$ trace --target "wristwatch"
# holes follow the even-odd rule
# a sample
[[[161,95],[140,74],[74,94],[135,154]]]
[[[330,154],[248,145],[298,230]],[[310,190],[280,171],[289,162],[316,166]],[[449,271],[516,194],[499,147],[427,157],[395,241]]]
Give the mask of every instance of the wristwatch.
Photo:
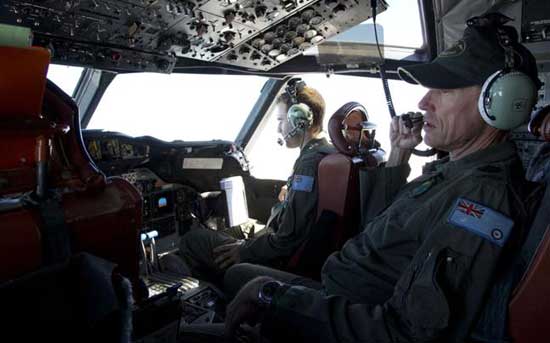
[[[277,290],[284,284],[280,282],[275,280],[271,280],[266,282],[260,287],[258,295],[258,303],[264,307],[269,307],[271,304],[274,296]]]

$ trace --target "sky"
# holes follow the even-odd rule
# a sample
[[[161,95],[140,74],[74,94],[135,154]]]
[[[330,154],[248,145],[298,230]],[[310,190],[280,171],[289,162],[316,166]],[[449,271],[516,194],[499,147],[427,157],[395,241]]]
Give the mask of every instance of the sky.
[[[260,90],[267,79],[263,77],[251,76],[135,73],[117,76],[107,90],[88,127],[117,131],[133,136],[151,135],[167,141],[178,140],[190,141],[215,139],[234,140],[242,125],[260,94]],[[329,78],[324,75],[305,75],[304,79],[308,85],[318,89],[324,97],[327,104],[325,123],[335,110],[348,101],[357,101],[366,106],[372,121],[378,125],[376,138],[389,150],[388,130],[390,120],[380,79],[333,75]],[[276,122],[274,118],[269,118],[263,131],[255,140],[255,145],[246,151],[252,166],[252,174],[260,178],[286,179],[298,154],[297,150],[291,151],[277,145]],[[414,47],[422,46],[422,37],[416,0],[388,0],[389,9],[378,16],[377,23],[382,26],[385,44]],[[399,81],[389,81],[397,113],[417,110],[416,104],[425,90]],[[51,65],[48,76],[70,95],[80,75],[81,68]],[[420,174],[420,166],[426,159],[420,159],[413,164],[413,175]]]

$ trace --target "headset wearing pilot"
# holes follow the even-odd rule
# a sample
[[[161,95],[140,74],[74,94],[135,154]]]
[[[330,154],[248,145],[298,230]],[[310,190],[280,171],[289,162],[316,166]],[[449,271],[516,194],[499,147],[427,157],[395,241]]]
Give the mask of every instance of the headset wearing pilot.
[[[518,243],[526,217],[522,200],[525,184],[522,166],[512,142],[506,140],[506,132],[526,121],[535,102],[539,82],[534,57],[518,41],[515,29],[505,25],[506,17],[494,14],[470,19],[462,39],[430,63],[399,68],[400,77],[410,83],[420,84],[429,89],[418,105],[424,112],[424,141],[428,146],[450,153],[447,158],[428,164],[421,176],[402,187],[409,172],[408,160],[412,149],[422,140],[419,127],[407,128],[401,119],[393,120],[391,127],[392,150],[386,167],[367,171],[379,187],[379,199],[390,206],[365,225],[364,230],[327,259],[322,272],[322,284],[265,267],[243,264],[232,267],[226,272],[226,289],[238,288],[228,283],[238,275],[252,276],[265,275],[247,282],[227,309],[226,331],[231,334],[240,323],[262,319],[261,334],[275,341],[291,338],[295,341],[328,342],[396,342],[429,341],[462,342],[470,337],[496,277],[508,255]]]
[[[180,253],[193,272],[204,277],[217,277],[227,268],[235,263],[246,262],[275,265],[284,264],[306,239],[315,221],[318,198],[317,171],[320,160],[335,149],[321,136],[325,105],[324,100],[318,91],[305,85],[300,79],[291,79],[276,104],[278,124],[278,131],[284,138],[278,142],[289,148],[301,148],[300,154],[293,167],[293,172],[280,196],[281,202],[272,207],[272,214],[267,222],[265,234],[246,240],[239,240],[226,233],[201,228],[190,230],[182,239],[180,246]]]

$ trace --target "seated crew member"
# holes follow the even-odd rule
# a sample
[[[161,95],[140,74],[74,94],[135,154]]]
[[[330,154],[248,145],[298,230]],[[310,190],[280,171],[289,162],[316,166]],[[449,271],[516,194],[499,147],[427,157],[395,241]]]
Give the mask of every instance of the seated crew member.
[[[275,343],[291,337],[293,341],[330,342],[358,342],[465,341],[474,325],[503,257],[520,240],[523,218],[522,191],[525,185],[522,167],[512,142],[506,140],[506,131],[527,120],[536,98],[536,88],[540,87],[534,57],[518,43],[516,30],[504,24],[506,17],[493,14],[470,19],[462,39],[430,63],[400,68],[399,75],[407,82],[421,84],[429,89],[418,105],[425,113],[424,140],[427,145],[450,153],[447,158],[428,164],[421,176],[400,188],[409,169],[407,162],[413,148],[422,140],[416,129],[408,129],[400,119],[393,120],[391,128],[392,149],[386,167],[371,170],[371,177],[376,177],[390,206],[369,222],[360,234],[347,242],[342,250],[330,256],[323,267],[322,284],[265,267],[242,264],[230,268],[225,276],[226,288],[237,288],[237,278],[250,280],[237,294],[227,309],[226,332],[231,335],[241,323],[261,320],[261,334]],[[505,94],[491,98],[492,88],[480,86],[497,71],[509,68],[510,58],[516,59],[513,66],[516,70],[499,77],[492,86],[501,87]]]
[[[180,254],[194,273],[207,278],[217,278],[231,265],[241,262],[249,262],[274,265],[279,262],[283,262],[292,255],[308,236],[316,217],[318,194],[316,178],[319,163],[323,157],[334,151],[325,138],[321,137],[323,118],[325,110],[325,103],[320,93],[299,79],[291,79],[276,104],[278,125],[278,133],[283,136],[283,140],[279,140],[280,145],[285,144],[287,148],[301,148],[300,154],[294,165],[292,174],[279,196],[280,201],[272,209],[272,213],[266,224],[266,233],[248,240],[239,240],[225,233],[203,228],[192,229],[181,239]]]

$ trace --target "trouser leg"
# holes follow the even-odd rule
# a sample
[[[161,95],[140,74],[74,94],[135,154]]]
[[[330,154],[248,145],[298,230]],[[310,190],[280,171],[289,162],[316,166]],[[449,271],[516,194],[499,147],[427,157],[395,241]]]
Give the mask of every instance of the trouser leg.
[[[321,283],[312,279],[264,266],[246,263],[242,263],[230,267],[226,272],[224,278],[224,290],[228,299],[232,299],[243,286],[249,281],[260,276],[268,276],[285,283],[303,286],[315,289],[322,289]]]
[[[191,230],[182,237],[180,243],[180,255],[191,269],[194,276],[199,278],[204,277],[209,280],[219,278],[224,272],[215,263],[215,257],[213,253],[213,249],[221,245],[231,243],[236,241],[236,239],[226,234],[205,228],[197,228]]]

